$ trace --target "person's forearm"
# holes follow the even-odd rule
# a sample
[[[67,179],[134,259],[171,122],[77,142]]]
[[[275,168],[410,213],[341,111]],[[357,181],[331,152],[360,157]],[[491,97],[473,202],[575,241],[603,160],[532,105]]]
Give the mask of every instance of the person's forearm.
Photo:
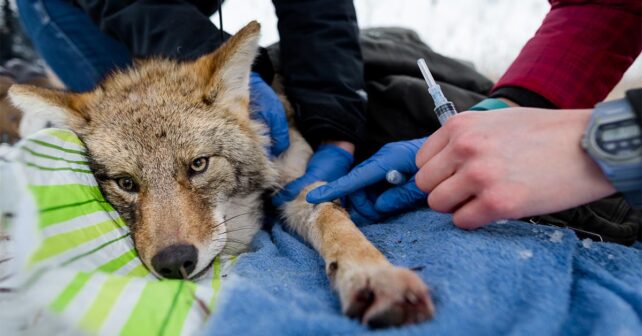
[[[286,93],[297,109],[296,117],[297,125],[304,137],[311,143],[315,145],[329,139],[358,143],[365,135],[365,112],[366,104],[361,53],[358,38],[359,29],[356,20],[356,14],[351,0],[335,0],[329,6],[327,0],[294,1],[275,0],[274,3],[279,21],[281,72],[284,78]]]

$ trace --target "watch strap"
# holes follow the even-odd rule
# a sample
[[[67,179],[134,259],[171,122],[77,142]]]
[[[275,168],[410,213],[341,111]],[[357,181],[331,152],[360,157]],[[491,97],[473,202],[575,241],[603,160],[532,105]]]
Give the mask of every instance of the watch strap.
[[[642,209],[642,190],[640,186],[642,183],[642,179],[638,178],[637,179],[627,180],[611,180],[611,181],[615,187],[622,195],[632,208]]]
[[[633,110],[637,117],[638,124],[642,130],[642,88],[637,89],[633,89],[626,92],[626,97]]]
[[[630,102],[625,99],[621,99],[597,104],[592,114],[583,144],[589,154],[598,165],[607,178],[633,208],[642,208],[642,159],[635,162],[622,165],[611,162],[593,152],[590,143],[590,139],[591,135],[589,130],[597,123],[599,123],[599,119],[614,113],[630,113],[630,118],[636,118]],[[625,110],[628,106],[628,111]]]

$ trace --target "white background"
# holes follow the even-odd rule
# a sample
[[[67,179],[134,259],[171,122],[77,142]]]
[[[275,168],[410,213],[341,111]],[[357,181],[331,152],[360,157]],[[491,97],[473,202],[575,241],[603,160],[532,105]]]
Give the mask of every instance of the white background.
[[[521,48],[536,31],[549,9],[549,2],[544,0],[354,0],[360,27],[397,26],[411,28],[417,31],[424,41],[437,51],[445,55],[472,61],[479,71],[493,80],[497,80],[508,67],[518,54]],[[224,29],[230,33],[235,32],[251,20],[258,20],[262,25],[262,46],[278,41],[277,21],[271,0],[227,0],[223,7]],[[612,98],[622,97],[625,88],[642,87],[642,61],[639,57],[612,94]],[[218,15],[211,18],[218,26]],[[327,0],[330,6],[333,0]]]

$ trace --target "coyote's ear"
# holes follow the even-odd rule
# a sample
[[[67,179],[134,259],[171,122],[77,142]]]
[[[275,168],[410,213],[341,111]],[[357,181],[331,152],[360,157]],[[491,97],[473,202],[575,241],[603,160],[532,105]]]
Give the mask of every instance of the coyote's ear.
[[[23,112],[20,129],[21,136],[26,136],[45,127],[56,127],[67,128],[79,133],[85,128],[91,119],[86,111],[87,107],[96,96],[95,92],[87,93],[73,93],[43,88],[27,85],[13,85],[9,90],[9,96],[13,104]]]
[[[241,109],[247,112],[247,106],[249,102],[249,77],[252,65],[258,50],[258,41],[260,33],[260,24],[255,21],[252,21],[224,43],[219,49],[198,59],[194,64],[197,77],[201,82],[203,101],[229,107],[233,110],[237,110],[237,107],[246,107]]]

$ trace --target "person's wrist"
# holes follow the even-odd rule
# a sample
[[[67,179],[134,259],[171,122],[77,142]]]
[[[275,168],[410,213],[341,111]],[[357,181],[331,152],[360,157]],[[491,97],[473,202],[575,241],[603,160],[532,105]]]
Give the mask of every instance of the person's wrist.
[[[593,110],[594,109],[581,109],[583,110],[571,111],[577,113],[570,113],[569,116],[574,116],[574,123],[580,131],[580,138],[578,141],[578,146],[581,150],[584,161],[595,186],[596,192],[604,197],[616,192],[615,186],[612,184],[596,161],[589,154],[582,146],[582,137],[589,124]],[[563,113],[566,111],[559,111]]]
[[[632,107],[625,99],[599,103],[588,115],[582,142],[582,146],[588,156],[599,169],[612,188],[620,192],[629,203],[635,206],[642,204],[642,193],[640,193],[640,187],[642,180],[640,167],[642,163],[639,154],[640,149],[639,144],[639,128],[636,135],[632,129],[636,127],[635,113],[631,111]],[[629,132],[621,132],[626,128]]]
[[[352,143],[347,141],[335,140],[326,140],[321,143],[322,145],[324,144],[328,144],[336,146],[346,151],[352,155],[354,155],[355,149],[355,145]]]

